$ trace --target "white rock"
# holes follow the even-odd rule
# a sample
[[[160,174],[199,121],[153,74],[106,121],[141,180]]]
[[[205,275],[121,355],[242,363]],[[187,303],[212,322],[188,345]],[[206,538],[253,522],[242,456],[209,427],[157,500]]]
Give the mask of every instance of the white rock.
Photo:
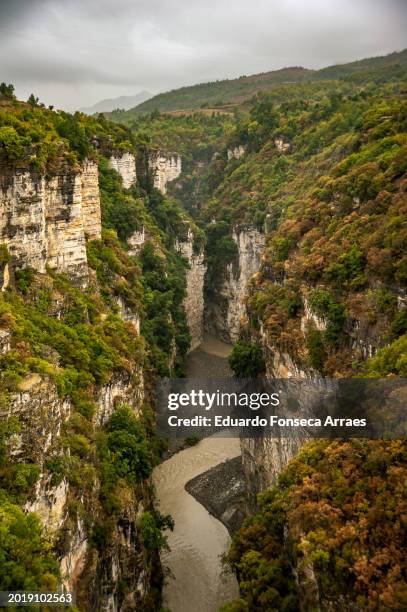
[[[136,162],[135,158],[133,154],[129,152],[125,152],[121,153],[117,153],[111,156],[109,160],[109,166],[118,172],[122,178],[124,188],[127,189],[136,183]]]

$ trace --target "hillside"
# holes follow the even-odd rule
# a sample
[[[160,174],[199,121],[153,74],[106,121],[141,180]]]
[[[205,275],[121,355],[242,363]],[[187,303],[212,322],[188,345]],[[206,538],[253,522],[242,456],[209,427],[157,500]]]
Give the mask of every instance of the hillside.
[[[236,79],[228,79],[185,87],[157,95],[136,107],[137,112],[150,112],[156,110],[162,112],[183,109],[197,109],[201,107],[221,107],[229,103],[240,103],[258,92],[269,90],[273,85],[288,82],[298,82],[306,79],[313,72],[300,67],[294,67],[250,76],[242,76]]]
[[[239,104],[260,92],[268,91],[279,84],[301,82],[308,80],[319,80],[345,78],[372,70],[394,68],[400,65],[404,67],[407,63],[407,49],[399,53],[393,53],[387,56],[370,58],[347,64],[332,66],[316,71],[300,67],[291,67],[263,73],[231,79],[220,80],[177,89],[157,95],[135,107],[132,111],[143,112],[151,112],[155,110],[162,112],[184,109],[197,109],[207,107],[222,107],[229,104]]]
[[[28,104],[15,99],[12,86],[0,86],[0,425],[0,585],[2,589],[56,589],[62,581],[77,592],[78,610],[103,609],[114,599],[117,609],[140,609],[148,611],[159,609],[162,574],[158,551],[167,544],[162,532],[173,524],[156,510],[150,477],[154,465],[159,461],[161,447],[153,432],[150,387],[155,375],[183,374],[183,362],[191,340],[184,307],[187,265],[175,241],[185,239],[186,229],[196,229],[177,203],[164,197],[145,180],[143,189],[135,182],[124,189],[122,175],[112,168],[112,158],[123,175],[122,158],[135,160],[136,151],[131,133],[123,127],[77,113],[55,112],[36,103]],[[126,241],[135,235],[140,239],[132,251]],[[137,581],[143,581],[143,590],[137,590]]]

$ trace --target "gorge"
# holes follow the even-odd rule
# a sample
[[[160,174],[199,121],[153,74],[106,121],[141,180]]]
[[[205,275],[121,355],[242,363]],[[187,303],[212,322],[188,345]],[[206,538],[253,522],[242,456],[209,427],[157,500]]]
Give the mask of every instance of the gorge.
[[[0,578],[1,589],[74,589],[79,610],[195,610],[241,612],[264,610],[361,610],[402,609],[405,591],[402,510],[406,454],[403,441],[318,441],[307,445],[305,439],[206,439],[169,457],[165,442],[156,436],[154,382],[160,377],[229,377],[228,351],[234,375],[275,378],[406,377],[406,127],[405,70],[397,63],[372,65],[364,73],[297,83],[282,83],[234,111],[175,114],[114,112],[105,117],[75,115],[16,100],[11,90],[0,96],[0,518],[6,526],[1,552],[8,566]],[[218,465],[242,455],[236,505],[200,503],[213,482],[228,478]],[[220,553],[234,573],[223,579]]]

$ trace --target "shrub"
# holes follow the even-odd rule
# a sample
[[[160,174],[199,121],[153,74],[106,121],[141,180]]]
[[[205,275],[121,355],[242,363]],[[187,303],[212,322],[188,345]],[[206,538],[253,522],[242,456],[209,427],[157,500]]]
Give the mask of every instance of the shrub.
[[[49,548],[42,534],[39,518],[33,513],[24,514],[19,507],[9,502],[7,498],[0,491],[0,590],[39,590],[54,591],[57,587],[59,576],[58,564],[49,552]]]
[[[265,371],[265,363],[261,347],[257,344],[253,344],[243,340],[239,340],[235,345],[229,357],[229,364],[234,373],[235,376],[239,378],[254,378]]]
[[[113,467],[118,477],[127,479],[131,484],[135,484],[150,476],[152,469],[152,454],[142,424],[138,421],[130,407],[126,405],[120,405],[112,415],[106,427],[107,433],[107,447],[111,454]]]
[[[170,515],[163,516],[159,512],[155,511],[153,512],[147,511],[142,513],[138,521],[138,525],[140,530],[140,534],[145,548],[150,551],[159,551],[163,549],[168,550],[167,540],[163,533],[163,530],[168,529],[173,530],[174,524]]]
[[[323,370],[325,358],[326,357],[324,348],[323,339],[322,335],[320,331],[316,329],[310,329],[307,334],[306,338],[306,342],[308,353],[310,366],[322,372]]]

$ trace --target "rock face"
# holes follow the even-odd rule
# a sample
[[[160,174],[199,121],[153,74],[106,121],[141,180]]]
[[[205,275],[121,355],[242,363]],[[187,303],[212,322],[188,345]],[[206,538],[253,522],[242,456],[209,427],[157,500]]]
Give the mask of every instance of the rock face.
[[[64,448],[63,438],[66,434],[65,425],[75,410],[69,400],[60,398],[53,383],[33,374],[23,381],[20,391],[12,394],[8,403],[1,408],[0,418],[17,417],[22,426],[20,433],[12,435],[8,444],[9,453],[15,463],[36,463],[39,467],[39,477],[24,508],[25,512],[36,512],[46,528],[48,538],[54,545],[63,538],[63,548],[58,545],[62,582],[68,590],[77,590],[81,600],[81,609],[103,609],[119,610],[120,580],[134,581],[134,610],[140,604],[150,585],[151,577],[146,570],[141,542],[136,526],[138,507],[146,500],[150,500],[148,489],[135,491],[133,500],[123,505],[123,515],[116,526],[113,539],[115,550],[97,553],[89,544],[89,527],[80,511],[74,518],[69,509],[69,502],[76,499],[66,477],[56,478],[46,470],[47,461],[69,457],[69,451]],[[117,375],[100,390],[94,422],[96,429],[106,422],[118,401],[124,401],[132,406],[136,412],[140,409],[144,394],[142,374],[140,369],[138,381],[136,375]],[[97,502],[99,491],[96,481],[81,503],[88,517],[92,516],[92,508]],[[90,602],[97,598],[99,603],[97,608],[91,608]]]
[[[204,254],[202,248],[198,253],[194,253],[194,236],[191,229],[188,229],[187,239],[176,244],[177,250],[188,260],[189,268],[186,273],[186,290],[187,294],[184,303],[188,326],[191,336],[191,341],[190,352],[202,343],[203,337],[204,307],[204,298],[203,294],[204,288],[204,278],[206,270],[206,266],[204,262]]]
[[[225,277],[217,291],[216,298],[208,307],[206,315],[206,324],[207,328],[217,334],[226,342],[234,342],[238,340],[243,319],[246,313],[245,301],[248,281],[258,271],[265,242],[264,235],[254,228],[238,229],[236,228],[233,233],[233,239],[237,245],[238,255],[236,263],[228,265],[225,272]]]
[[[284,141],[283,137],[279,136],[281,137],[274,139],[274,143],[277,149],[280,153],[283,153],[289,150],[290,150],[291,146],[289,142]]]
[[[63,521],[68,488],[65,479],[56,485],[51,484],[50,478],[44,475],[44,463],[57,449],[60,441],[63,424],[67,421],[72,412],[72,406],[68,400],[61,400],[58,396],[54,385],[41,379],[39,375],[33,374],[25,379],[20,392],[11,395],[10,401],[0,414],[2,420],[12,416],[18,418],[22,426],[20,433],[12,435],[9,446],[9,453],[15,462],[37,463],[40,467],[41,472],[32,495],[25,507],[26,511],[33,511],[37,512],[46,525],[48,534],[52,538],[61,526]]]
[[[127,239],[127,243],[129,247],[129,255],[137,255],[142,248],[147,238],[147,234],[144,226],[140,231],[136,231]]]
[[[241,440],[242,460],[242,464],[245,477],[246,489],[247,510],[252,513],[256,508],[256,497],[258,493],[267,489],[274,485],[279,474],[296,455],[306,440],[299,435],[295,438],[246,438]]]
[[[174,180],[180,176],[182,169],[182,165],[181,156],[177,154],[165,154],[159,150],[154,150],[149,152],[148,161],[148,165],[153,174],[154,187],[164,194],[166,193],[166,189],[167,183]]]
[[[136,162],[135,157],[132,153],[128,152],[118,152],[111,156],[109,160],[109,166],[118,172],[122,178],[124,188],[127,189],[136,183]]]
[[[82,200],[82,212],[84,231],[87,238],[92,240],[101,238],[101,213],[99,187],[98,172],[98,166],[96,162],[86,160],[83,167],[83,171],[81,174]]]
[[[238,145],[227,150],[227,156],[228,160],[235,159],[240,159],[245,153],[245,147],[242,145]]]
[[[127,375],[114,376],[107,384],[102,387],[97,401],[98,409],[95,419],[97,426],[102,426],[109,419],[113,412],[117,402],[124,402],[132,407],[137,414],[140,410],[142,401],[144,397],[144,390],[142,370],[138,371],[133,376]],[[138,383],[134,384],[134,378],[138,378]]]
[[[40,272],[45,272],[47,266],[69,275],[86,283],[87,273],[86,236],[91,239],[99,239],[101,234],[99,189],[97,164],[87,160],[80,171],[69,168],[61,169],[59,173],[50,177],[25,170],[18,170],[13,173],[0,173],[0,243],[6,244],[11,257],[11,268],[16,269],[24,267],[31,267]]]

